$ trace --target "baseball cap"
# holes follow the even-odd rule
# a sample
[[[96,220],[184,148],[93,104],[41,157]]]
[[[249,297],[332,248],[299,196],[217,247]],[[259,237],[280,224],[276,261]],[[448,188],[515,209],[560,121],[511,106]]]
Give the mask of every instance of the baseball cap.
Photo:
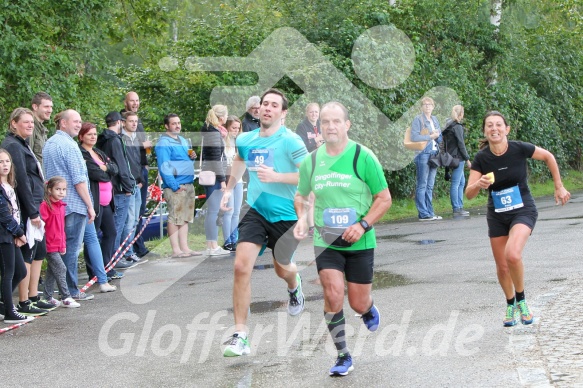
[[[115,111],[111,111],[106,115],[105,120],[106,124],[114,123],[115,122],[120,120],[125,121],[125,120],[121,114],[119,112]]]

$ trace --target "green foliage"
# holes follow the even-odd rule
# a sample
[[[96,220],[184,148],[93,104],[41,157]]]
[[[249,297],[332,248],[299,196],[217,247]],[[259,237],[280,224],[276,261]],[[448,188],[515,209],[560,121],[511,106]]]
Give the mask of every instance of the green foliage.
[[[61,0],[22,0],[17,2],[4,1],[0,7],[0,86],[5,92],[0,97],[0,115],[5,119],[16,106],[29,106],[32,95],[42,89],[53,96],[56,111],[71,107],[80,111],[83,118],[102,124],[102,118],[107,111],[121,108],[123,97],[128,90],[137,90],[141,99],[141,117],[148,131],[162,131],[162,117],[169,112],[180,114],[185,131],[198,131],[210,107],[209,98],[214,87],[228,85],[254,85],[258,76],[251,72],[191,72],[186,65],[188,57],[246,57],[278,27],[293,27],[303,35],[379,109],[394,122],[404,116],[409,120],[410,109],[430,89],[443,85],[455,90],[465,108],[466,142],[471,155],[475,154],[482,134],[481,121],[486,110],[495,109],[505,114],[512,128],[511,137],[536,144],[553,152],[562,167],[581,168],[583,136],[583,51],[579,42],[583,28],[581,0],[505,1],[499,34],[495,38],[493,26],[489,24],[490,0],[401,0],[392,8],[386,0],[300,0],[276,3],[265,0],[204,0],[197,2],[182,0]],[[362,33],[378,25],[393,26],[403,31],[412,42],[416,56],[412,73],[404,82],[389,89],[378,89],[365,83],[356,75],[351,55],[355,43]],[[389,143],[384,135],[367,130],[366,121],[355,121],[350,134],[384,158],[399,158],[399,146]],[[408,198],[414,195],[415,177],[414,163],[398,171],[387,171],[386,175],[393,197]],[[276,83],[296,102],[303,92],[287,76]],[[548,173],[543,163],[531,163],[531,173],[537,179],[543,179]],[[448,195],[440,170],[435,190],[437,195]],[[304,77],[318,79],[320,69],[306,68]],[[498,83],[488,87],[492,68],[497,69]],[[364,106],[361,113],[366,117],[374,112]],[[321,95],[322,102],[335,96]],[[439,117],[444,126],[446,116]]]
[[[95,75],[102,69],[100,40],[102,39],[101,28],[95,28],[106,23],[109,13],[116,3],[114,0],[87,0],[83,1],[65,0],[57,2],[49,0],[23,0],[16,2],[4,1],[0,7],[0,60],[3,65],[0,69],[0,85],[4,91],[0,98],[0,116],[6,120],[12,110],[19,106],[30,107],[32,96],[39,91],[47,91],[53,98],[55,112],[66,108],[74,108],[88,115],[101,115],[103,110],[102,104],[107,101],[106,89],[108,85]]]
[[[493,28],[489,22],[489,1],[474,1],[401,0],[395,8],[380,0],[358,1],[354,0],[332,1],[299,0],[274,4],[264,1],[217,2],[205,1],[201,9],[188,11],[187,2],[174,2],[173,7],[185,17],[179,24],[180,40],[166,44],[160,55],[174,57],[180,65],[190,56],[246,56],[275,29],[284,26],[294,27],[311,42],[390,119],[397,120],[427,91],[436,86],[447,86],[456,91],[466,109],[467,142],[471,156],[478,150],[478,140],[482,137],[481,120],[487,110],[496,109],[505,113],[513,129],[513,137],[532,142],[555,153],[558,159],[578,168],[581,158],[581,116],[574,113],[581,109],[581,51],[569,25],[576,26],[580,8],[571,1],[556,3],[547,0],[530,9],[531,2],[520,0],[504,2],[502,26],[498,39],[493,39]],[[171,72],[162,72],[155,57],[143,66],[128,67],[117,73],[129,87],[138,91],[148,106],[148,119],[159,123],[162,115],[172,110],[183,116],[187,130],[197,130],[205,118],[212,87],[223,85],[251,85],[257,80],[251,73],[190,73],[183,67]],[[405,82],[391,89],[383,90],[366,85],[355,74],[351,57],[354,42],[364,31],[374,26],[391,24],[404,31],[415,47],[416,57],[413,73]],[[414,194],[415,169],[412,163],[403,170],[386,172],[391,191],[397,197],[410,197]],[[366,125],[357,122],[351,135],[384,156],[389,146],[381,136],[365,132]],[[295,84],[285,77],[278,84],[294,101],[302,94]],[[491,88],[487,87],[493,62],[498,64],[499,83]],[[546,169],[538,164],[532,164],[533,175],[543,177]],[[437,194],[445,194],[448,188],[438,183],[436,190]],[[307,75],[312,70],[317,78],[317,69],[306,69]],[[443,171],[439,171],[438,182],[443,179]],[[574,97],[565,104],[565,95]]]
[[[581,28],[574,22],[572,10],[581,9],[581,3],[578,8],[573,1],[556,3],[548,1],[535,4],[524,1],[517,1],[515,9],[509,10],[503,31],[507,37],[505,44],[504,56],[501,68],[503,97],[508,100],[500,103],[509,106],[514,126],[529,133],[520,134],[520,138],[530,141],[555,153],[562,167],[570,166],[576,168],[581,168],[581,159],[583,135],[583,120],[579,112],[583,109],[583,95],[581,85],[583,78],[583,54],[580,44]]]

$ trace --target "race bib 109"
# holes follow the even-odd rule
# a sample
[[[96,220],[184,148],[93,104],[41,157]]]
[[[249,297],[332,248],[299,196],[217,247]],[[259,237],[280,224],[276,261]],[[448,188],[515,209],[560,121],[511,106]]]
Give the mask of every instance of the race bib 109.
[[[325,226],[332,227],[338,227],[345,228],[356,223],[357,218],[356,214],[356,210],[352,208],[326,208],[323,213],[323,221]]]

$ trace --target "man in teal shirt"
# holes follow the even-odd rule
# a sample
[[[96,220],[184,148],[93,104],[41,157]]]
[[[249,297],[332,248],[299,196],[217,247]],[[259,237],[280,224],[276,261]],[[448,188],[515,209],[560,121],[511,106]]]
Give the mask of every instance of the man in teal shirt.
[[[380,314],[373,302],[371,293],[373,276],[374,252],[376,245],[375,231],[371,226],[380,219],[391,206],[391,198],[381,165],[375,155],[367,148],[348,139],[348,132],[351,126],[347,109],[339,102],[329,102],[322,107],[320,116],[322,135],[325,141],[324,145],[316,150],[301,164],[298,189],[295,198],[295,208],[299,219],[293,233],[299,241],[308,235],[308,197],[311,191],[315,194],[315,223],[314,246],[317,268],[324,293],[324,315],[339,356],[328,374],[344,376],[353,371],[353,364],[345,340],[343,304],[344,298],[344,276],[348,286],[348,298],[350,306],[359,314],[370,331],[376,331],[380,323]]]
[[[225,343],[224,356],[239,356],[250,353],[246,324],[251,298],[251,290],[250,281],[254,263],[264,247],[272,248],[274,259],[274,268],[277,275],[287,283],[289,296],[288,313],[293,316],[298,315],[304,308],[304,298],[297,268],[292,259],[298,243],[293,234],[293,228],[297,220],[294,208],[294,198],[298,181],[298,167],[308,153],[300,137],[280,124],[287,114],[288,102],[284,94],[276,89],[268,89],[261,98],[259,115],[260,128],[242,134],[237,137],[236,144],[238,152],[235,156],[231,172],[232,176],[228,183],[223,196],[221,207],[225,210],[233,188],[247,168],[249,172],[249,181],[247,199],[250,209],[239,224],[239,236],[234,267],[233,307],[235,322],[235,334]]]

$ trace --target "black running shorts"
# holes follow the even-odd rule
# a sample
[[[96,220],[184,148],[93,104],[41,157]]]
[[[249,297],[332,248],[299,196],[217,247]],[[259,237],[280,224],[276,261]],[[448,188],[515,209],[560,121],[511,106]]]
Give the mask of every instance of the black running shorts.
[[[36,241],[34,246],[31,249],[27,243],[20,248],[23,256],[24,261],[29,264],[32,264],[33,260],[36,261],[43,261],[45,258],[47,253],[46,248],[45,238],[43,235],[43,241]]]
[[[335,269],[344,273],[347,281],[352,283],[363,284],[371,284],[373,280],[374,254],[374,249],[358,250],[351,251],[349,250],[337,250],[315,246],[314,249],[318,273],[324,269]]]
[[[496,213],[493,211],[488,211],[487,219],[488,227],[488,236],[491,238],[506,236],[508,236],[511,228],[517,224],[523,224],[529,227],[532,231],[534,228],[538,217],[538,213],[536,207],[528,207],[526,208],[518,209],[518,211],[511,214],[503,213]]]
[[[248,242],[269,247],[273,252],[273,256],[279,264],[286,265],[290,264],[299,242],[293,237],[293,230],[297,221],[281,221],[273,223],[269,222],[259,213],[255,209],[250,208],[238,225],[239,233],[238,242]]]

